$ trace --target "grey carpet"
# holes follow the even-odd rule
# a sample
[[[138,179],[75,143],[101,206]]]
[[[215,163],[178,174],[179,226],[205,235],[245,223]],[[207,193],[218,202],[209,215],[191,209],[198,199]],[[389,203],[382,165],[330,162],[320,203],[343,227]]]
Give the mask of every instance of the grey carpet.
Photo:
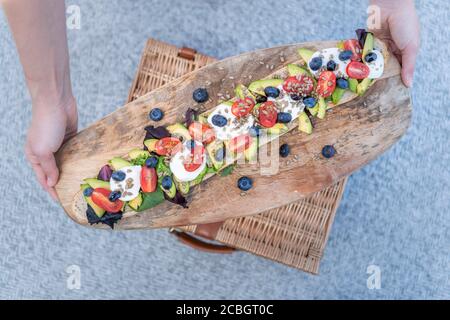
[[[241,252],[228,256],[211,255],[194,251],[180,244],[164,230],[113,233],[88,229],[75,225],[39,187],[24,158],[22,147],[30,117],[29,99],[12,39],[2,12],[0,16],[0,151],[0,298],[96,298],[205,298],[348,299],[371,299],[450,298],[450,205],[449,142],[450,132],[449,83],[450,31],[448,27],[450,3],[446,1],[417,1],[422,27],[422,49],[417,66],[416,83],[413,91],[414,111],[412,127],[395,147],[350,178],[341,206],[338,211],[318,277]],[[152,37],[180,46],[187,45],[207,54],[222,58],[249,50],[302,41],[351,37],[355,28],[364,25],[366,2],[320,0],[312,1],[102,1],[70,0],[67,4],[78,4],[81,10],[81,30],[70,30],[69,36],[73,85],[79,106],[81,128],[113,111],[125,101],[146,39]],[[366,286],[368,265],[378,265],[381,271],[381,290],[371,290]],[[77,264],[81,270],[81,289],[68,290],[66,267]]]

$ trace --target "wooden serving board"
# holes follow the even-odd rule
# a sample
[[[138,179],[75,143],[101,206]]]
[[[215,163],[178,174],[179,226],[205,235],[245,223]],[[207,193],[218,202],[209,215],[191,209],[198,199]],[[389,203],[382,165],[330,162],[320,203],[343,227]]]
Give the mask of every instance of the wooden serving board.
[[[290,143],[292,155],[280,161],[279,171],[274,175],[261,175],[261,167],[269,164],[248,164],[238,165],[233,173],[226,177],[216,176],[196,186],[188,197],[189,208],[185,209],[167,201],[156,207],[141,213],[123,216],[116,229],[142,229],[216,222],[235,217],[258,214],[264,211],[291,203],[331,185],[371,161],[395,143],[405,132],[409,125],[411,117],[411,104],[409,90],[401,83],[399,63],[391,57],[386,64],[383,76],[372,85],[363,97],[354,98],[328,111],[325,120],[314,119],[314,134],[307,135],[295,129],[280,138],[280,143]],[[166,125],[185,120],[181,117],[189,107],[198,107],[207,110],[216,106],[221,97],[233,96],[234,86],[240,83],[247,85],[254,80],[263,78],[290,63],[299,61],[297,49],[303,47],[315,50],[337,46],[337,41],[314,42],[283,46],[251,52],[217,62],[182,77],[130,103],[85,129],[65,144],[56,155],[60,173],[60,179],[56,187],[63,208],[72,219],[78,223],[88,225],[79,191],[83,179],[96,176],[99,169],[113,157],[125,155],[132,148],[141,147],[145,135],[144,127],[152,123],[148,119],[148,112],[156,106],[165,111],[165,117],[157,125]],[[207,87],[211,99],[202,105],[196,105],[192,98],[192,92],[199,87]],[[255,186],[243,195],[236,186],[237,179],[243,175],[252,176]],[[325,159],[320,155],[323,145],[334,145],[338,153],[331,159]],[[108,228],[103,225],[95,225],[96,228]]]

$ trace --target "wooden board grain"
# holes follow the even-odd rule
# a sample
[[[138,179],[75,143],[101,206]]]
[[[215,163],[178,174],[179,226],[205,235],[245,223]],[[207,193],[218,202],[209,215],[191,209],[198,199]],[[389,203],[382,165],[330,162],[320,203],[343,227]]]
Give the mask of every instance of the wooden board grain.
[[[227,177],[214,177],[196,187],[189,197],[189,210],[167,202],[145,212],[126,217],[118,224],[117,229],[141,229],[213,222],[239,216],[252,215],[293,202],[328,186],[366,164],[391,146],[407,130],[411,115],[409,92],[401,83],[399,66],[395,59],[389,59],[383,77],[372,86],[363,98],[357,98],[329,111],[325,120],[316,120],[314,133],[308,136],[295,130],[282,137],[280,143],[288,142],[291,146],[293,155],[297,155],[297,161],[283,160],[277,175],[261,175],[260,165],[239,165],[233,174]],[[161,125],[182,121],[181,116],[188,107],[195,107],[191,92],[198,87],[207,87],[212,99],[203,105],[206,110],[217,105],[219,93],[232,95],[234,85],[240,83],[247,84],[253,80],[262,78],[291,62],[298,61],[297,48],[304,47],[318,49],[335,46],[337,42],[315,42],[278,47],[251,52],[215,63],[178,79],[127,105],[82,131],[63,146],[56,156],[61,172],[60,179],[56,188],[62,205],[71,218],[82,224],[87,224],[86,217],[73,207],[83,178],[95,176],[99,168],[114,156],[124,155],[132,148],[141,146],[144,135],[143,128],[150,123],[147,116],[150,109],[157,106],[166,111]],[[243,197],[235,185],[238,177],[245,174],[253,177],[256,186]],[[333,159],[325,160],[319,154],[325,144],[334,144],[338,153]]]

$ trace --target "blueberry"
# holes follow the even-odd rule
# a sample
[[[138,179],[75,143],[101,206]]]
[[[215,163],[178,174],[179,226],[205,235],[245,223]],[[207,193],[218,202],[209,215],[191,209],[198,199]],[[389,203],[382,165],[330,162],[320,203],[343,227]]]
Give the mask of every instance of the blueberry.
[[[284,112],[279,112],[277,116],[277,122],[282,123],[288,123],[292,121],[292,115],[290,113]]]
[[[158,162],[158,158],[155,156],[150,156],[150,157],[146,159],[145,164],[146,167],[149,168],[155,168],[157,166]]]
[[[284,144],[280,146],[279,152],[280,156],[284,158],[288,156],[290,153],[290,148],[288,144]]]
[[[337,65],[335,61],[334,60],[330,60],[327,64],[327,70],[330,71],[335,71],[337,67]]]
[[[223,127],[227,124],[227,120],[224,116],[217,114],[215,114],[212,118],[212,122],[215,126],[219,127]]]
[[[225,155],[225,150],[224,148],[221,148],[217,149],[214,156],[216,161],[222,162],[221,161],[224,159]]]
[[[172,178],[169,176],[164,176],[161,182],[161,186],[166,190],[167,190],[171,189],[172,185],[173,181],[172,183]]]
[[[339,60],[344,61],[348,60],[353,56],[353,52],[350,50],[346,50],[339,53]]]
[[[266,96],[258,95],[256,98],[256,103],[263,103],[267,101],[267,97]]]
[[[242,177],[238,179],[238,183],[237,184],[239,189],[244,190],[242,191],[247,191],[252,188],[252,179],[248,177]]]
[[[87,197],[91,196],[93,192],[93,188],[89,187],[85,189],[84,188],[83,195]]]
[[[322,151],[322,155],[326,158],[331,158],[335,155],[336,151],[334,147],[331,145],[327,145],[323,147]]]
[[[113,172],[111,176],[113,180],[118,181],[123,181],[125,179],[126,175],[123,171],[116,171],[114,172]]]
[[[302,97],[300,95],[296,94],[291,94],[290,97],[292,100],[297,101],[301,100]]]
[[[336,82],[337,86],[338,87],[344,89],[348,89],[349,85],[347,80],[343,78],[338,78]]]
[[[154,108],[150,111],[149,115],[150,119],[154,121],[159,121],[163,118],[164,114],[162,110],[158,108]]]
[[[313,108],[316,104],[316,98],[310,96],[303,98],[303,103],[304,103],[306,107],[311,108]]]
[[[267,97],[276,98],[279,96],[280,92],[278,88],[270,86],[269,86],[264,89],[264,92]]]
[[[260,134],[260,127],[256,126],[252,126],[251,128],[250,126],[249,132],[250,136],[254,137],[258,137]]]
[[[378,58],[376,53],[375,52],[372,52],[368,53],[365,57],[365,61],[368,63],[378,60],[376,59]]]
[[[109,201],[114,202],[118,200],[121,196],[121,192],[119,191],[112,191],[109,196]]]
[[[193,95],[193,99],[198,103],[202,103],[208,100],[209,96],[207,90],[204,88],[199,88],[195,90],[194,89]]]
[[[319,70],[322,66],[322,58],[318,57],[314,57],[309,63],[309,66],[311,70],[315,71]]]

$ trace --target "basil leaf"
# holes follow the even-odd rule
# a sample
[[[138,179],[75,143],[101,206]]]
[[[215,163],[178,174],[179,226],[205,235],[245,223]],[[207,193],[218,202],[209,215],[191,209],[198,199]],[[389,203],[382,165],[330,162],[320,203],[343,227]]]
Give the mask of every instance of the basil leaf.
[[[231,165],[225,168],[221,171],[219,173],[220,176],[224,177],[230,175],[233,171],[235,166],[233,165]]]
[[[165,199],[163,191],[158,187],[157,187],[155,191],[150,193],[144,193],[142,194],[143,198],[143,202],[142,203],[139,207],[137,211],[140,212],[144,211],[148,209],[152,208],[165,201]]]

